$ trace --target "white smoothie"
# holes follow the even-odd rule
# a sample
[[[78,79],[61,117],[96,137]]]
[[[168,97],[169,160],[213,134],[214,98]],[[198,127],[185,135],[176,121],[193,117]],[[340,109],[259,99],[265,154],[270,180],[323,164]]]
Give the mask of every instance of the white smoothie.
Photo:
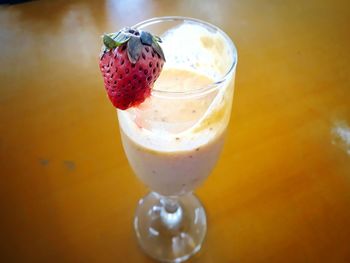
[[[233,76],[227,77],[221,84],[210,87],[218,77],[228,70],[214,58],[221,56],[223,52],[228,52],[223,45],[223,39],[214,34],[182,26],[176,30],[176,34],[186,34],[186,37],[193,37],[192,42],[197,41],[197,45],[201,45],[206,48],[205,61],[210,64],[209,71],[207,66],[202,68],[204,61],[197,65],[188,67],[189,63],[185,61],[178,61],[176,57],[172,58],[170,54],[174,43],[171,39],[179,39],[179,35],[173,34],[163,37],[164,44],[163,48],[167,58],[164,69],[154,86],[152,96],[138,107],[129,109],[125,111],[118,110],[118,114],[123,146],[132,168],[137,176],[152,190],[164,195],[180,195],[193,190],[202,183],[211,172],[218,158],[224,142],[225,131],[229,120],[233,93]],[[227,58],[228,62],[232,62],[232,56]],[[185,45],[184,52],[189,52]],[[193,56],[193,51],[189,56]]]

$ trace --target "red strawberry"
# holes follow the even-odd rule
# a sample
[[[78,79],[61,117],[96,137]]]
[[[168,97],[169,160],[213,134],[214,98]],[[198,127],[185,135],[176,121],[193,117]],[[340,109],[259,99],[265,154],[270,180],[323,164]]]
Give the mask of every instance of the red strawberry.
[[[99,63],[100,69],[104,79],[104,84],[108,95],[113,105],[118,108],[124,110],[130,107],[136,106],[143,102],[146,98],[150,96],[153,85],[159,76],[165,61],[164,54],[158,42],[162,42],[160,38],[144,31],[140,31],[133,29],[125,28],[117,33],[105,34],[103,38],[104,46],[104,50]]]

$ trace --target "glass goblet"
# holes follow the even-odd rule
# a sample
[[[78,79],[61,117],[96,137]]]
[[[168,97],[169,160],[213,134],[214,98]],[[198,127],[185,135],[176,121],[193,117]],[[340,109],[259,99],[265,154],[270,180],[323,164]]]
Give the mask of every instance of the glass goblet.
[[[151,189],[150,193],[139,201],[134,220],[134,226],[139,244],[148,255],[163,262],[182,262],[201,249],[207,227],[205,210],[196,196],[192,193],[210,174],[218,159],[224,143],[225,133],[230,117],[234,88],[235,71],[237,62],[237,54],[236,49],[230,38],[220,29],[206,22],[195,19],[182,17],[159,17],[136,24],[134,28],[150,32],[161,37],[161,43],[166,59],[162,73],[155,83],[149,98],[138,107],[118,111],[118,118],[123,146],[129,162],[137,177]],[[139,70],[150,70],[158,65],[149,64],[149,68]]]

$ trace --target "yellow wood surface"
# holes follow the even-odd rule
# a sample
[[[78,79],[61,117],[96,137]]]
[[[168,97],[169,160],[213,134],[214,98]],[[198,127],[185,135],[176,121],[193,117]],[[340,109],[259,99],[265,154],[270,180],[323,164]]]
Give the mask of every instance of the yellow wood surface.
[[[132,226],[133,216],[137,201],[148,191],[132,173],[122,149],[115,111],[106,97],[98,66],[98,56],[101,43],[100,35],[154,16],[175,15],[191,16],[217,24],[233,38],[238,48],[239,60],[236,78],[236,88],[229,132],[223,153],[213,173],[197,192],[204,204],[208,215],[208,232],[202,251],[189,261],[198,263],[221,262],[294,262],[350,262],[350,1],[321,0],[299,1],[261,1],[257,0],[237,1],[143,1],[139,0],[125,1],[39,1],[0,7],[0,262],[154,262],[141,252],[137,245]]]

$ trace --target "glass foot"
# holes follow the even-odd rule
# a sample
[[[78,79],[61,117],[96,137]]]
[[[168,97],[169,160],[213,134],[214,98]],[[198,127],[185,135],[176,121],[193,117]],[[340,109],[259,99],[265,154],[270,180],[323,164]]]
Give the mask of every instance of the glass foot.
[[[134,221],[134,226],[139,244],[146,253],[153,258],[163,262],[181,262],[186,260],[200,250],[203,241],[206,233],[206,217],[204,209],[197,197],[192,194],[192,193],[176,197],[166,197],[152,192],[139,201]]]

